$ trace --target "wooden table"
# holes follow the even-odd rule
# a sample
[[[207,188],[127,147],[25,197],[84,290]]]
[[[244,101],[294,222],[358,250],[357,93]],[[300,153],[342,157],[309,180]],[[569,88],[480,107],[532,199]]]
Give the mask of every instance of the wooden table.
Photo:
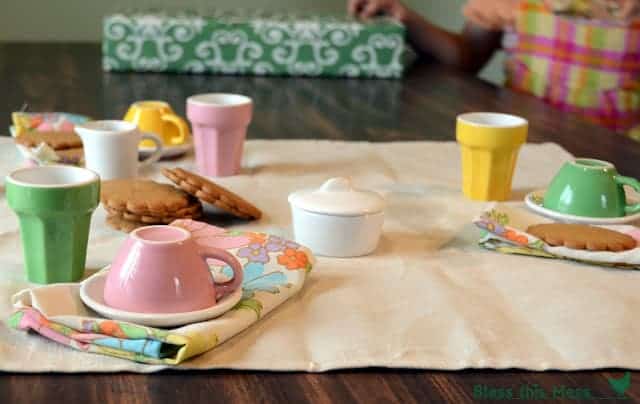
[[[411,140],[454,140],[455,115],[469,111],[498,111],[518,114],[530,120],[529,140],[533,142],[555,141],[576,155],[604,159],[614,162],[622,173],[640,177],[640,146],[629,139],[589,125],[576,116],[556,111],[537,100],[437,66],[422,64],[413,66],[404,80],[351,80],[148,74],[108,74],[101,71],[100,47],[94,44],[53,45],[33,44],[0,44],[0,134],[10,124],[10,113],[27,103],[31,111],[69,111],[100,118],[121,119],[131,101],[156,98],[170,102],[179,114],[183,114],[186,96],[204,92],[235,92],[251,96],[255,102],[254,120],[249,130],[250,138],[300,138],[378,141]],[[519,389],[528,385],[534,393],[536,385],[550,393],[557,387],[588,389],[593,396],[615,396],[606,378],[622,376],[619,370],[576,372],[544,372],[470,370],[458,372],[371,369],[328,372],[324,374],[214,371],[206,372],[168,371],[152,375],[126,374],[90,375],[20,374],[0,374],[0,402],[79,402],[122,403],[222,401],[237,402],[414,402],[471,402],[479,386]],[[640,401],[640,380],[635,372],[627,396]],[[559,399],[552,402],[577,402]]]

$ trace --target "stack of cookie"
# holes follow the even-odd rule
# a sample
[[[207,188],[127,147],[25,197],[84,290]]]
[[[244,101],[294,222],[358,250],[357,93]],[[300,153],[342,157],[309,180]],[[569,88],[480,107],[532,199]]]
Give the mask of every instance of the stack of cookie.
[[[177,219],[198,219],[202,213],[202,205],[199,200],[169,184],[161,184],[150,180],[138,179],[123,179],[102,182],[101,200],[108,214],[108,223],[117,229],[129,232],[140,226],[155,224],[167,224]]]
[[[102,183],[101,201],[108,214],[107,223],[115,229],[129,232],[141,226],[157,224],[168,224],[178,219],[199,219],[203,213],[202,202],[207,202],[237,217],[248,220],[258,219],[262,216],[260,210],[239,196],[202,177],[190,172],[179,168],[163,170],[163,174],[178,186],[158,183],[150,180],[138,179],[126,179],[106,181]]]
[[[58,162],[64,164],[69,164],[80,165],[84,157],[82,141],[78,135],[72,132],[63,132],[49,131],[41,132],[34,131],[23,133],[15,138],[16,143],[29,149],[37,147],[43,143],[50,147],[55,152],[58,157]]]

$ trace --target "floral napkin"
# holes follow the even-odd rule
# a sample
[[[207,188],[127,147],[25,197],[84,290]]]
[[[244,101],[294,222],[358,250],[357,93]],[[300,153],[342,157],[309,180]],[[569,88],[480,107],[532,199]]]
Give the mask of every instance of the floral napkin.
[[[229,250],[244,266],[243,297],[231,310],[218,318],[173,329],[161,329],[101,318],[83,304],[79,296],[80,283],[55,284],[23,290],[12,297],[15,311],[8,320],[9,326],[18,330],[31,331],[51,340],[81,351],[97,353],[149,364],[164,364],[175,365],[211,349],[244,330],[301,290],[307,275],[314,265],[314,257],[308,249],[288,240],[273,235],[230,231],[192,220],[178,220],[171,224],[190,230],[197,243]],[[211,260],[210,265],[215,276],[221,273],[230,276],[232,270],[221,261]]]
[[[521,203],[514,204],[504,203],[493,203],[472,222],[482,230],[482,236],[478,243],[485,248],[507,254],[517,254],[559,259],[567,259],[592,264],[636,269],[640,269],[640,247],[631,250],[619,252],[576,250],[565,247],[551,246],[525,231],[529,225],[554,222],[530,211]],[[603,227],[630,235],[640,243],[640,228],[629,225],[602,226]]]

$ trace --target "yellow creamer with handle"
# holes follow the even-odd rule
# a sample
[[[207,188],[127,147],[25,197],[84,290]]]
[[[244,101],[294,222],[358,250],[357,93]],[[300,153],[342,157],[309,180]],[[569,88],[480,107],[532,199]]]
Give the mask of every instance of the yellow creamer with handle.
[[[174,112],[169,104],[163,101],[139,101],[132,104],[125,115],[124,120],[130,122],[135,123],[140,131],[154,134],[161,138],[165,146],[174,146],[183,144],[187,142],[190,136],[190,132],[188,124],[185,120]],[[150,141],[146,140],[141,142],[141,147],[154,147]]]

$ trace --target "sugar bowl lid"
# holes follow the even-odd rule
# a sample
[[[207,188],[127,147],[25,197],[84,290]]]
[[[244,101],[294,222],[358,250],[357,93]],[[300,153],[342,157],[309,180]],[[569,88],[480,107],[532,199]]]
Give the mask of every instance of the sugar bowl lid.
[[[292,206],[310,212],[329,215],[342,216],[357,216],[382,212],[386,204],[384,198],[377,193],[372,191],[356,189],[348,178],[340,177],[328,179],[320,188],[301,190],[290,194],[288,200]]]

